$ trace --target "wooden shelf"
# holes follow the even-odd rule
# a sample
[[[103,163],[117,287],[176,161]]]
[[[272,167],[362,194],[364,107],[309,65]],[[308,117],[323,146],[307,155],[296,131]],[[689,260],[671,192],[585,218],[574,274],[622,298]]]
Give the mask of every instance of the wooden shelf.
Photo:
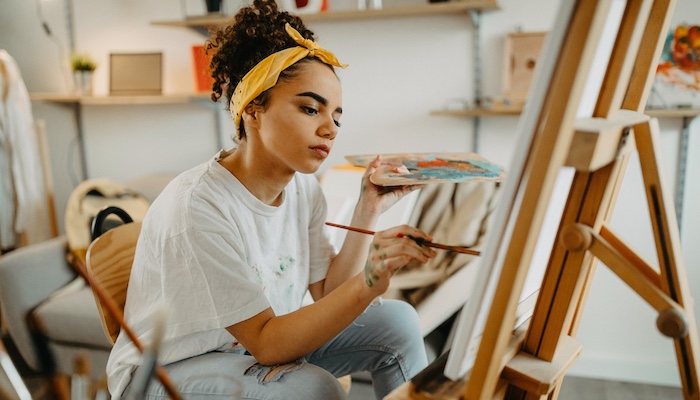
[[[454,110],[440,110],[432,111],[431,115],[445,116],[468,117],[497,116],[516,116],[521,114],[522,109],[518,108],[500,109],[476,108],[470,108],[472,109]],[[679,108],[677,109],[647,109],[644,113],[652,117],[659,118],[670,118],[693,117],[700,116],[700,108]]]
[[[99,105],[139,105],[180,104],[188,103],[194,100],[208,100],[210,95],[207,91],[206,93],[178,94],[125,96],[80,96],[72,94],[52,93],[30,93],[30,99],[34,101],[44,101],[53,103],[64,104]]]
[[[668,117],[672,118],[693,117],[700,115],[700,108],[677,108],[673,109],[646,109],[644,113],[652,117],[659,118]]]
[[[498,109],[478,108],[469,108],[471,109],[453,110],[440,110],[432,111],[430,115],[445,116],[468,117],[495,116],[517,116],[521,114],[522,109],[518,108]]]
[[[447,15],[459,12],[494,10],[499,8],[496,0],[456,0],[451,2],[435,3],[430,3],[422,5],[399,7],[392,7],[380,9],[356,10],[330,11],[314,14],[302,14],[298,15],[306,22],[321,21],[356,20],[381,19],[403,17],[441,15]],[[198,17],[189,17],[184,20],[166,21],[155,21],[150,24],[154,25],[181,27],[203,27],[223,25],[230,23],[232,16],[228,15],[215,14]]]

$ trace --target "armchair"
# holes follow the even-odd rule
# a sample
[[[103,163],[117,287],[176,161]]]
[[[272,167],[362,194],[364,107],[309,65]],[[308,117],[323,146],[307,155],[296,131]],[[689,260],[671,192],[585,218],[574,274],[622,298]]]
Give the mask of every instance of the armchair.
[[[96,380],[103,377],[111,345],[103,333],[98,310],[91,290],[82,281],[73,267],[66,262],[67,241],[64,236],[21,248],[0,257],[0,311],[9,335],[26,365],[34,371],[46,375],[74,373],[74,362],[79,355],[87,358],[90,365],[90,377]]]
[[[71,375],[75,372],[75,361],[78,356],[87,360],[89,365],[89,377],[93,380],[104,378],[107,361],[112,344],[105,335],[102,327],[100,314],[91,289],[83,281],[74,267],[67,262],[68,242],[67,235],[50,240],[17,249],[0,257],[0,316],[23,361],[32,371],[50,377],[59,374]],[[127,187],[145,197],[150,203],[172,178],[172,173],[142,177],[128,182]],[[85,228],[89,243],[89,227]]]

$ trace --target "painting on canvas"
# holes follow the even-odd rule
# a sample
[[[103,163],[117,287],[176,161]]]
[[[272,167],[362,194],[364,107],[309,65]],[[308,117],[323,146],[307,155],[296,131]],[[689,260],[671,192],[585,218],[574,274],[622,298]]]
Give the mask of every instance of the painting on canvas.
[[[700,107],[700,25],[679,24],[668,35],[657,70],[652,92],[649,99],[649,106],[655,108],[679,108]]]
[[[418,184],[475,181],[499,181],[503,179],[505,171],[501,166],[497,165],[474,153],[406,153],[402,154],[381,154],[381,164],[369,179],[375,184],[382,186],[393,186]],[[377,154],[370,155],[358,155],[346,156],[346,160],[356,166],[367,167],[371,161],[375,159]]]

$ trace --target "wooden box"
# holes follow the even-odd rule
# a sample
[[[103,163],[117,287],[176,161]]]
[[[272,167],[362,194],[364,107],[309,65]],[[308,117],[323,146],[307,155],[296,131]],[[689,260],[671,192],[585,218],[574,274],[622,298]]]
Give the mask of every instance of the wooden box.
[[[162,53],[134,53],[118,54],[112,53],[110,56],[110,95],[158,95],[162,94]]]
[[[504,63],[502,85],[502,95],[493,100],[492,108],[517,108],[523,106],[533,79],[535,68],[546,37],[546,32],[515,32],[507,35],[505,40],[504,51]]]

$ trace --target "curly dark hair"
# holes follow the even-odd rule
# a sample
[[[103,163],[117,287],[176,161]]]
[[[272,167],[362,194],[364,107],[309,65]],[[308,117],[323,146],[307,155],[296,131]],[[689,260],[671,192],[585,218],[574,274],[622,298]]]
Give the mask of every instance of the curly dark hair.
[[[211,55],[210,71],[214,80],[211,98],[215,102],[224,97],[230,100],[234,89],[248,71],[269,55],[298,44],[289,36],[284,27],[287,22],[305,38],[314,40],[314,33],[306,28],[300,17],[279,10],[275,0],[255,0],[252,5],[240,9],[230,24],[222,29],[213,30],[206,44],[206,52]],[[293,76],[295,69],[293,65],[280,75],[280,80]],[[267,100],[259,98],[258,103],[263,103]],[[241,138],[245,135],[241,126]]]

